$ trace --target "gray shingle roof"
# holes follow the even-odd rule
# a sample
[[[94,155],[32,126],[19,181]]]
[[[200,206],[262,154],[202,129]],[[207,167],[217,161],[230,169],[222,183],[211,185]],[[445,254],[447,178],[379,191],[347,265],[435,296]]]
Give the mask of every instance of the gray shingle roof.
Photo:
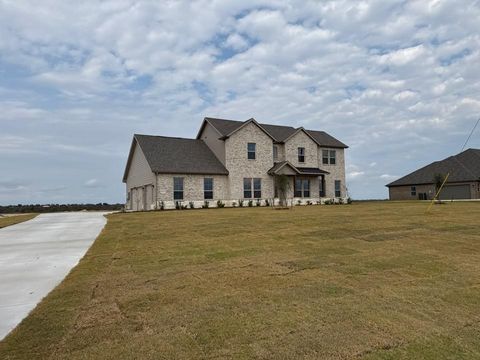
[[[207,117],[205,119],[213,126],[214,126],[222,136],[227,136],[246,122],[242,121],[239,121]],[[286,126],[266,124],[258,124],[266,131],[278,142],[282,142],[298,130],[290,126]],[[349,148],[345,144],[323,131],[307,130],[305,131],[322,146],[340,148]]]
[[[152,171],[156,173],[198,174],[209,174],[228,175],[228,171],[209,148],[202,140],[144,135],[135,134],[134,137],[142,150]]]
[[[435,174],[441,174],[445,176],[448,173],[450,173],[447,183],[457,182],[474,181],[480,181],[480,149],[468,149],[461,153],[447,158],[443,160],[434,162],[407,175],[397,180],[386,185],[388,187],[423,184],[432,184]]]

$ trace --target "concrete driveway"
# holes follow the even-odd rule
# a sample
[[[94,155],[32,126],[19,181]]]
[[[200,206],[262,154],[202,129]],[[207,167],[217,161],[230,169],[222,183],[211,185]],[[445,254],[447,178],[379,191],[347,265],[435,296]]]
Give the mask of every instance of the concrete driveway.
[[[4,338],[54,287],[58,285],[83,256],[107,222],[103,212],[70,212],[62,213],[42,214],[31,220],[26,222],[0,229],[0,340]]]

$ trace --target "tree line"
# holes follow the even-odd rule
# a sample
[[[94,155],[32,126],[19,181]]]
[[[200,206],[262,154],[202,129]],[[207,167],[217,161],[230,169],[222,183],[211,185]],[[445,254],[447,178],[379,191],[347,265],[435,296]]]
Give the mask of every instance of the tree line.
[[[57,212],[73,211],[92,210],[100,210],[107,211],[122,210],[125,205],[119,203],[115,204],[101,203],[93,204],[88,204],[23,204],[0,206],[0,214],[13,213],[34,213]]]

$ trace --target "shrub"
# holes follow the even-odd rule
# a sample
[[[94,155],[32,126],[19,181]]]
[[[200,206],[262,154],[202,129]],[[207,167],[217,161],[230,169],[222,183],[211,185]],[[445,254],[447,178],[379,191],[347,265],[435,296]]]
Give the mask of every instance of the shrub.
[[[269,207],[270,205],[270,204],[268,199],[265,199],[265,206]]]
[[[209,208],[209,201],[205,200],[203,206],[202,204],[202,208]]]
[[[324,204],[327,205],[331,205],[332,204],[332,200],[330,199],[325,199]]]
[[[261,206],[261,201],[262,200],[258,199],[256,201],[256,206],[259,207]]]
[[[297,205],[301,205],[301,200],[297,200]]]
[[[218,200],[217,203],[217,207],[220,208],[224,208],[225,204],[220,200]]]
[[[193,201],[190,201],[189,204],[190,209],[194,209],[195,208],[194,203]]]
[[[352,204],[353,202],[353,201],[349,196],[347,199],[347,204]]]
[[[237,205],[235,201],[232,201],[232,207],[235,208],[236,208]]]
[[[243,207],[244,205],[243,200],[239,200],[239,207]]]
[[[176,201],[175,203],[175,207],[178,211],[179,210],[181,209],[181,205],[179,201]]]
[[[253,202],[254,201],[250,200],[248,202],[248,207],[253,207]]]
[[[165,210],[165,205],[164,201],[161,201],[160,204],[160,210]]]
[[[309,200],[307,201],[307,205],[313,205],[313,202]]]

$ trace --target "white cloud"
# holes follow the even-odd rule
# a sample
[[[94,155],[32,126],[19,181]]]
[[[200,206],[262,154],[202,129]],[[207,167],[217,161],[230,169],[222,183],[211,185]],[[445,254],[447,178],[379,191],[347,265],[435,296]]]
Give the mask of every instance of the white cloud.
[[[400,65],[405,65],[415,60],[427,52],[424,45],[418,45],[418,46],[401,49],[394,51],[379,57],[379,64],[388,64],[402,66]]]
[[[347,163],[357,164],[357,168],[349,168],[350,191],[357,197],[378,197],[385,193],[383,175],[405,173],[420,165],[448,155],[463,141],[480,109],[480,31],[478,27],[480,9],[467,2],[385,1],[283,1],[249,0],[238,2],[187,1],[153,2],[124,0],[99,2],[87,0],[73,4],[48,1],[40,8],[32,1],[1,3],[0,14],[0,162],[8,165],[8,173],[22,173],[23,156],[35,157],[31,164],[44,188],[54,188],[68,183],[83,189],[85,179],[97,179],[100,184],[113,184],[90,196],[103,196],[108,190],[110,199],[123,200],[121,175],[132,132],[194,137],[203,115],[243,119],[254,116],[257,120],[326,130],[348,144]],[[99,173],[100,164],[112,167]]]

